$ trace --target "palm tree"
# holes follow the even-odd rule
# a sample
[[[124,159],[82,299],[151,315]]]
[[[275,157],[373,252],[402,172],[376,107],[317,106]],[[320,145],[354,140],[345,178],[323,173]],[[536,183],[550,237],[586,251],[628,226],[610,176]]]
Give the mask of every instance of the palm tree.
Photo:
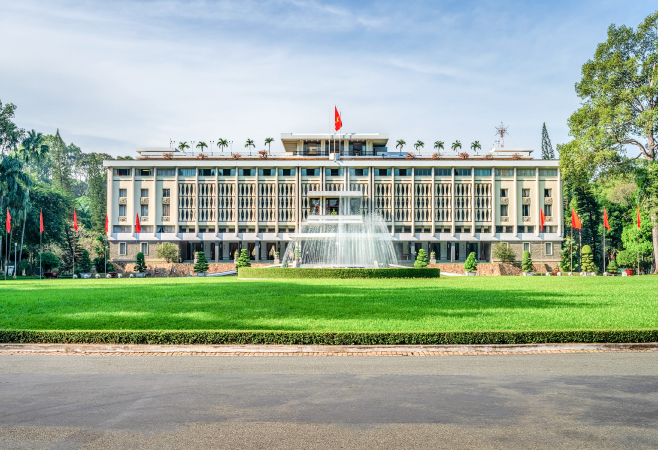
[[[438,151],[444,149],[444,142],[442,141],[435,141],[434,145],[434,149],[436,149]]]
[[[46,156],[49,150],[49,146],[45,143],[45,139],[42,133],[31,130],[23,141],[19,151],[20,156],[28,167],[28,175],[31,181],[31,163],[35,162],[37,163],[43,160]],[[18,262],[19,266],[22,259],[22,254],[27,213],[27,208],[25,208],[23,218],[20,246],[19,260]],[[27,190],[27,195],[29,199],[30,188],[28,185]]]
[[[271,152],[271,144],[274,140],[273,138],[269,137],[265,139],[265,145],[268,145],[268,152],[272,153]]]
[[[424,148],[424,142],[423,142],[419,140],[414,144],[415,149],[420,153],[419,147],[420,148]]]
[[[477,153],[478,150],[481,150],[481,146],[480,142],[476,140],[471,145],[471,149]]]
[[[184,149],[188,149],[191,147],[187,144],[186,140],[185,142],[179,142],[178,149],[183,152],[186,150]]]
[[[452,150],[456,152],[458,148],[461,149],[462,147],[461,141],[457,140],[451,145]]]
[[[224,148],[228,147],[228,141],[225,139],[219,138],[217,142],[218,149],[219,147],[222,152]]]
[[[245,148],[254,147],[255,149],[255,145],[253,140],[251,139],[247,139],[246,141]]]
[[[397,140],[396,150],[399,147],[401,151],[406,144],[406,142],[404,140],[400,139],[401,140]]]
[[[200,141],[199,142],[196,146],[197,148],[201,148],[201,152],[203,152],[203,149],[209,146],[205,143],[206,142]]]
[[[7,155],[0,158],[0,205],[5,205],[4,200],[7,196],[7,206],[14,217],[25,217],[25,212],[29,205],[29,196],[27,193],[31,185],[31,181],[29,177],[23,170],[23,165],[20,159]],[[0,214],[4,218],[5,214]],[[19,270],[16,266],[15,271]]]

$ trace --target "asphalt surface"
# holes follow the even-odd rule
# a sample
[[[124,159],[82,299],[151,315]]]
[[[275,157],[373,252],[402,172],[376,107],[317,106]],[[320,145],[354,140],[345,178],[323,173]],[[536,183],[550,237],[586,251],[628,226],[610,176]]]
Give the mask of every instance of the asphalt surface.
[[[63,449],[275,448],[329,448],[398,449],[403,448],[554,449],[658,449],[658,352],[614,353],[547,354],[484,356],[330,358],[278,357],[122,356],[0,355],[0,448]]]

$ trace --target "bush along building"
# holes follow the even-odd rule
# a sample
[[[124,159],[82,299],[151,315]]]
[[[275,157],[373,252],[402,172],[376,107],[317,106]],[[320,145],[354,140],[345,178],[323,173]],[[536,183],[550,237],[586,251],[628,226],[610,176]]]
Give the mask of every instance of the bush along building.
[[[232,262],[245,248],[251,261],[263,263],[274,260],[277,251],[283,253],[287,244],[309,215],[333,215],[347,206],[352,213],[379,214],[386,223],[401,264],[413,264],[420,249],[435,254],[437,263],[462,262],[474,251],[478,262],[492,262],[492,246],[501,241],[513,248],[519,262],[524,251],[529,251],[535,262],[542,261],[552,267],[559,263],[563,231],[563,220],[561,178],[557,160],[533,159],[531,149],[494,148],[484,155],[454,154],[424,154],[389,151],[387,134],[286,134],[280,136],[286,152],[271,154],[265,151],[243,154],[222,151],[186,152],[165,148],[138,149],[136,160],[108,160],[103,163],[108,171],[108,208],[110,255],[114,261],[135,261],[137,253],[142,252],[147,262],[156,260],[156,245],[169,241],[179,247],[181,261],[192,262],[196,252],[203,251],[209,262]],[[544,230],[540,231],[540,209],[545,216]]]

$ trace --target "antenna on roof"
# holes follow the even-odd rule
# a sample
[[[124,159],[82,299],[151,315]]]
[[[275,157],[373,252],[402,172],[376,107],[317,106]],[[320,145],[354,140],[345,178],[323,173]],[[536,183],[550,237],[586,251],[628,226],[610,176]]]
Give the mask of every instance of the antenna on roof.
[[[496,127],[496,134],[500,136],[500,148],[504,148],[504,135],[509,133],[507,132],[508,126],[504,126],[502,120],[501,123],[499,127]]]

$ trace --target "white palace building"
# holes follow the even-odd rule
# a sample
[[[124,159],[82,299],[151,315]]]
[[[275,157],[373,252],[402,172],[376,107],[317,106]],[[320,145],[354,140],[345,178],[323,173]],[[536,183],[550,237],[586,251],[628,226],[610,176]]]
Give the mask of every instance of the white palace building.
[[[506,242],[516,251],[519,261],[524,250],[529,250],[535,263],[541,260],[553,267],[559,259],[563,233],[561,178],[557,160],[532,159],[532,150],[495,148],[481,155],[470,154],[465,160],[454,153],[445,153],[435,160],[432,155],[413,152],[414,158],[388,148],[388,134],[284,134],[280,136],[286,152],[275,154],[243,153],[240,157],[230,152],[182,152],[166,148],[137,149],[138,159],[104,161],[108,174],[107,204],[111,258],[116,261],[133,261],[140,250],[148,260],[155,260],[155,246],[164,241],[179,245],[182,261],[193,261],[195,251],[204,251],[210,262],[231,262],[239,250],[246,247],[255,262],[273,261],[276,250],[283,253],[288,242],[310,215],[336,215],[340,202],[348,202],[351,212],[379,214],[386,222],[401,264],[412,263],[419,248],[435,253],[437,264],[464,261],[469,252],[475,252],[479,261],[492,262],[492,244]],[[540,231],[540,209],[546,216],[544,231]],[[141,225],[141,233],[135,233],[137,214]]]

